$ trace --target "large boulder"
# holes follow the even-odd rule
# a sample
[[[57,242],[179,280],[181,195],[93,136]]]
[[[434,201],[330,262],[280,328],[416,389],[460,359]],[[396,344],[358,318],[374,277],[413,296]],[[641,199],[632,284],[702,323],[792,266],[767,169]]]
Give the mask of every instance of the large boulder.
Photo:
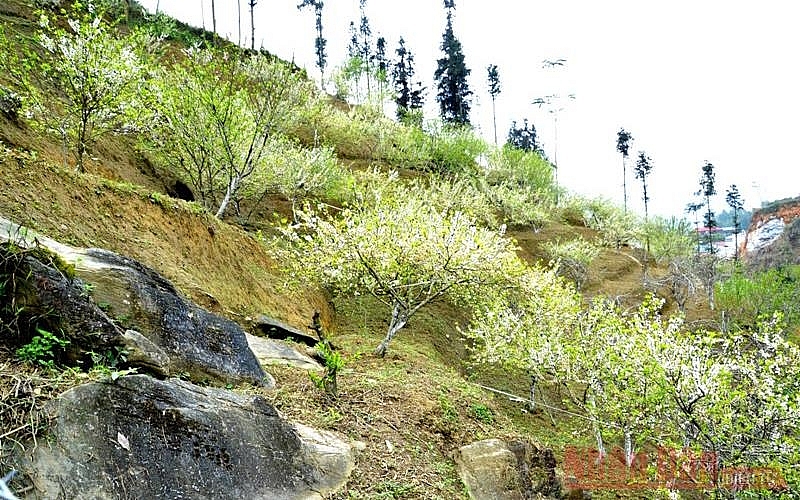
[[[129,351],[130,364],[161,376],[189,376],[192,380],[229,384],[244,383],[263,384],[265,375],[258,361],[250,350],[244,332],[236,323],[206,311],[182,296],[170,282],[153,270],[134,260],[105,250],[77,248],[65,245],[0,218],[0,241],[10,241],[22,248],[48,250],[58,259],[41,259],[33,252],[24,259],[29,271],[19,302],[31,316],[48,319],[70,342],[69,353],[72,358],[79,358],[89,352],[101,353],[121,349]],[[69,268],[67,273],[53,262],[57,260]]]
[[[489,439],[470,444],[459,449],[456,456],[456,461],[460,475],[469,492],[471,498],[475,500],[527,500],[537,498],[562,498],[561,487],[555,472],[556,463],[552,450],[547,449],[541,450],[524,440],[512,440],[508,442],[497,439]]]
[[[81,498],[104,499],[179,498],[196,499],[318,499],[344,484],[353,467],[353,457],[349,446],[331,434],[288,423],[280,418],[273,407],[261,397],[244,396],[222,389],[200,387],[178,379],[159,380],[143,375],[121,377],[114,383],[90,383],[69,390],[51,404],[52,422],[47,436],[24,462],[22,474],[32,481],[35,493],[25,498]]]

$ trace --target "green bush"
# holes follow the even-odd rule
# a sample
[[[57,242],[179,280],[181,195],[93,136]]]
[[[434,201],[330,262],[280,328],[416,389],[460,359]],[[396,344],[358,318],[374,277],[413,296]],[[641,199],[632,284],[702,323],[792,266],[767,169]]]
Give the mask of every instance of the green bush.
[[[585,226],[596,230],[602,234],[601,243],[605,246],[618,247],[624,244],[631,244],[642,241],[643,231],[641,222],[637,216],[630,212],[626,212],[620,207],[610,201],[599,197],[588,200],[579,197],[575,197],[568,202],[571,212],[581,211]]]
[[[588,278],[588,268],[592,261],[598,256],[600,251],[597,246],[579,237],[578,238],[563,242],[556,241],[554,242],[549,241],[543,244],[543,249],[556,264],[557,273],[562,276],[573,281],[579,290]]]
[[[644,225],[644,232],[649,241],[650,254],[660,263],[668,263],[676,259],[685,259],[691,257],[695,252],[697,241],[696,233],[688,221],[672,217],[668,219],[658,217],[654,217]]]
[[[736,272],[729,278],[716,284],[715,296],[717,306],[734,326],[745,328],[755,325],[762,316],[770,316],[774,312],[780,312],[788,328],[797,330],[800,326],[800,305],[796,299],[800,294],[800,266],[790,266],[782,269],[772,269],[749,276],[741,272]]]
[[[16,350],[16,355],[23,361],[33,364],[37,364],[44,367],[53,368],[55,365],[56,351],[64,348],[70,343],[69,340],[60,338],[51,332],[41,329],[37,329],[37,335],[34,336],[29,343]]]

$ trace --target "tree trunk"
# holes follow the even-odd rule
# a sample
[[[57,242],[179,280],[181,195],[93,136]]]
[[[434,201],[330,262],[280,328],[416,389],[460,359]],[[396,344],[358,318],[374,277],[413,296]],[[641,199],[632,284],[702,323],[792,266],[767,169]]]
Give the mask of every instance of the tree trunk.
[[[215,215],[216,219],[221,219],[225,213],[226,209],[232,198],[234,193],[238,190],[239,179],[234,179],[229,183],[225,196],[218,209]]]
[[[529,396],[529,402],[528,400],[529,409],[532,413],[535,409],[535,394],[536,390],[537,378],[535,375],[530,375]]]
[[[406,325],[408,318],[408,312],[405,306],[396,301],[393,308],[392,318],[385,338],[374,351],[375,354],[383,358],[387,353],[389,344],[396,334],[401,329]]]
[[[623,154],[623,197],[624,209],[624,213],[627,213],[627,192],[626,169],[626,158]]]
[[[625,430],[624,437],[624,450],[625,456],[626,466],[631,467],[633,459],[633,453],[632,436],[630,430]]]
[[[216,30],[216,25],[215,4],[215,0],[211,0],[212,18],[212,29],[214,34],[216,35],[217,31]]]
[[[495,146],[499,145],[498,144],[497,133],[496,112],[496,100],[494,96],[492,96],[492,104],[493,118],[494,140]]]
[[[255,50],[255,35],[254,14],[254,7],[256,2],[252,1],[250,3],[251,31],[251,50]]]
[[[594,429],[599,459],[601,460],[605,458],[606,454],[603,441],[602,435],[599,428],[595,422],[595,429]]]
[[[237,44],[240,48],[242,44],[241,37],[241,0],[237,0],[238,25],[238,35]]]

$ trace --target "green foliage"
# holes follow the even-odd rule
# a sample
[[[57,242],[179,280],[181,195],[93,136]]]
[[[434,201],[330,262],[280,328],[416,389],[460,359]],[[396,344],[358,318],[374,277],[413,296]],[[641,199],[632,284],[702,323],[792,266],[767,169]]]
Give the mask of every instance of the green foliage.
[[[344,368],[345,364],[344,360],[340,353],[333,350],[328,342],[318,342],[315,347],[318,354],[324,362],[325,373],[321,376],[313,372],[309,372],[309,376],[315,385],[326,392],[329,396],[336,397],[338,394],[337,374]]]
[[[513,226],[532,226],[540,229],[552,216],[556,190],[551,165],[538,154],[513,147],[507,146],[501,149],[492,151],[489,157],[489,163],[485,171],[485,191],[491,201],[502,213],[502,220]]]
[[[633,214],[625,211],[610,201],[602,198],[587,199],[573,195],[563,202],[562,210],[571,217],[581,214],[582,220],[587,227],[594,229],[601,233],[601,241],[603,245],[618,248],[623,244],[631,244],[637,241],[641,241],[642,235],[642,228],[640,220]]]
[[[141,101],[147,70],[145,51],[152,42],[143,32],[134,31],[122,38],[117,38],[111,27],[102,21],[103,12],[89,8],[84,15],[77,9],[67,21],[69,29],[61,28],[55,20],[42,14],[38,39],[46,57],[41,57],[35,52],[29,52],[26,66],[34,71],[39,81],[23,77],[21,83],[31,103],[31,114],[35,121],[62,138],[65,148],[71,148],[79,170],[83,169],[84,158],[93,142],[102,135],[135,129],[140,121],[140,113],[148,107]],[[54,89],[63,99],[59,106],[53,106],[50,91]]]
[[[371,293],[391,310],[391,317],[387,337],[375,352],[383,355],[393,337],[419,309],[436,300],[443,299],[468,307],[485,287],[507,282],[520,273],[523,267],[515,253],[513,244],[500,232],[479,228],[462,212],[449,213],[432,206],[423,193],[410,193],[405,198],[391,198],[391,192],[378,189],[364,200],[342,211],[337,219],[327,219],[324,213],[300,213],[301,224],[285,229],[285,236],[293,243],[283,261],[296,264],[292,270],[295,274],[317,282],[338,293]]]
[[[37,335],[34,336],[29,343],[16,350],[17,357],[26,362],[49,368],[54,368],[58,349],[61,350],[71,343],[67,339],[63,339],[48,331],[41,329],[37,329]]]
[[[772,269],[747,275],[738,270],[729,278],[716,284],[715,296],[717,305],[731,325],[741,328],[749,328],[756,324],[763,317],[768,317],[777,312],[781,313],[787,327],[794,329],[800,328],[800,308],[796,299],[800,294],[800,266],[790,266],[782,269]]]
[[[494,423],[494,415],[491,409],[484,404],[476,403],[471,406],[472,416],[477,420],[482,423],[490,425]]]
[[[440,47],[444,54],[438,61],[438,65],[434,75],[438,90],[437,95],[437,100],[440,106],[440,117],[447,123],[459,125],[469,125],[470,99],[471,93],[467,79],[472,71],[466,67],[461,43],[454,34],[452,20],[452,5],[448,9],[446,27]]]
[[[18,122],[22,109],[23,104],[21,96],[15,92],[1,85],[0,86],[0,113],[13,122]]]
[[[181,63],[161,72],[154,90],[159,125],[151,137],[151,150],[180,178],[186,181],[206,208],[214,211],[217,217],[222,217],[230,203],[238,198],[241,192],[255,193],[258,189],[248,187],[258,175],[268,169],[269,152],[282,145],[280,137],[291,125],[294,110],[305,108],[311,94],[310,84],[294,73],[288,65],[259,54],[247,56],[208,49],[194,49],[186,50],[186,57]]]
[[[500,365],[506,368],[523,371],[532,375],[539,380],[554,380],[566,372],[564,349],[573,335],[581,304],[581,298],[572,287],[565,284],[552,269],[533,269],[527,270],[511,284],[501,289],[488,289],[483,292],[478,309],[463,335],[474,342],[474,356],[477,361]]]
[[[694,254],[696,243],[696,233],[688,221],[672,217],[668,219],[660,217],[653,217],[644,226],[644,231],[650,243],[650,253],[654,258],[656,262],[664,264],[681,259],[688,259]]]
[[[558,273],[573,282],[579,290],[588,278],[588,267],[599,254],[600,250],[595,244],[585,241],[583,238],[579,237],[564,242],[554,241],[548,241],[543,245],[543,249],[554,263]]]
[[[404,123],[412,117],[411,113],[418,112],[421,114],[421,109],[423,105],[423,99],[424,89],[420,81],[414,82],[413,79],[415,74],[414,61],[414,57],[410,50],[406,48],[405,41],[401,36],[397,50],[396,51],[397,59],[392,70],[392,76],[396,93],[395,98],[397,119]],[[420,118],[417,126],[421,126],[422,122]]]

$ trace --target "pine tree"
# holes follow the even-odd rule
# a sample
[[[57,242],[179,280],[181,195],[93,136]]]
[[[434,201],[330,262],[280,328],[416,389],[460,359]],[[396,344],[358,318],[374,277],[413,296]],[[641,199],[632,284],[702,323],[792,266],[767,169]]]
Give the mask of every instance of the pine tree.
[[[700,181],[701,190],[697,193],[705,198],[706,212],[704,218],[704,224],[707,230],[707,239],[708,251],[711,255],[715,253],[715,249],[713,245],[713,229],[717,227],[715,219],[715,215],[712,210],[710,200],[712,196],[716,194],[714,166],[709,161],[702,168],[702,175]]]
[[[444,52],[444,57],[438,60],[438,66],[434,76],[438,87],[437,100],[440,105],[440,115],[445,122],[462,125],[469,125],[470,97],[472,93],[469,89],[467,78],[472,71],[466,67],[461,43],[454,35],[452,22],[453,12],[455,7],[454,0],[445,0],[444,4],[447,11],[447,23],[440,49]]]
[[[386,46],[386,40],[383,36],[377,38],[376,43],[376,48],[374,57],[376,65],[376,78],[378,82],[381,102],[383,102],[384,83],[387,81],[387,69]]]
[[[734,236],[735,246],[734,261],[738,262],[739,253],[738,240],[738,235],[740,228],[740,213],[744,207],[743,199],[739,191],[737,186],[734,184],[728,188],[726,195],[726,202],[733,212]]]
[[[327,55],[325,49],[327,41],[323,36],[322,11],[324,4],[323,0],[302,0],[302,3],[297,6],[300,10],[308,6],[313,7],[315,12],[317,36],[315,40],[315,52],[317,59],[316,63],[321,75],[320,84],[324,89],[324,70],[327,60]]]
[[[397,108],[397,116],[398,120],[403,121],[408,117],[410,111],[422,109],[423,101],[424,88],[420,82],[413,83],[413,78],[415,73],[413,53],[406,48],[404,39],[401,37],[399,41],[399,45],[396,51],[397,59],[392,70],[392,75],[396,92],[395,101]]]
[[[367,93],[367,98],[371,97],[371,87],[370,83],[371,77],[371,63],[373,59],[372,50],[372,32],[365,10],[366,4],[366,0],[360,0],[360,12],[361,16],[359,28],[359,33],[360,37],[358,46],[359,50],[359,56],[362,61],[364,73],[366,75]]]
[[[496,110],[496,99],[501,91],[499,76],[497,65],[488,65],[487,72],[488,70],[488,78],[489,92],[492,98],[493,125],[495,146],[497,144],[497,133]]]
[[[647,191],[647,177],[650,173],[652,169],[652,160],[642,151],[640,150],[637,163],[634,168],[635,178],[642,180],[643,192],[643,200],[644,204],[645,220],[648,220],[648,207],[649,197]]]
[[[627,212],[627,184],[626,163],[629,153],[630,142],[633,140],[633,136],[622,127],[617,134],[617,151],[622,154],[623,162],[623,191],[624,211]]]
[[[647,179],[652,169],[652,160],[642,151],[640,151],[636,165],[634,168],[635,176],[638,179],[642,181],[645,218],[646,223],[648,219],[648,206],[649,198],[647,190]],[[643,264],[643,272],[645,276],[647,275],[648,263],[648,255],[650,250],[649,243],[649,235],[646,233],[645,240],[645,250]]]

